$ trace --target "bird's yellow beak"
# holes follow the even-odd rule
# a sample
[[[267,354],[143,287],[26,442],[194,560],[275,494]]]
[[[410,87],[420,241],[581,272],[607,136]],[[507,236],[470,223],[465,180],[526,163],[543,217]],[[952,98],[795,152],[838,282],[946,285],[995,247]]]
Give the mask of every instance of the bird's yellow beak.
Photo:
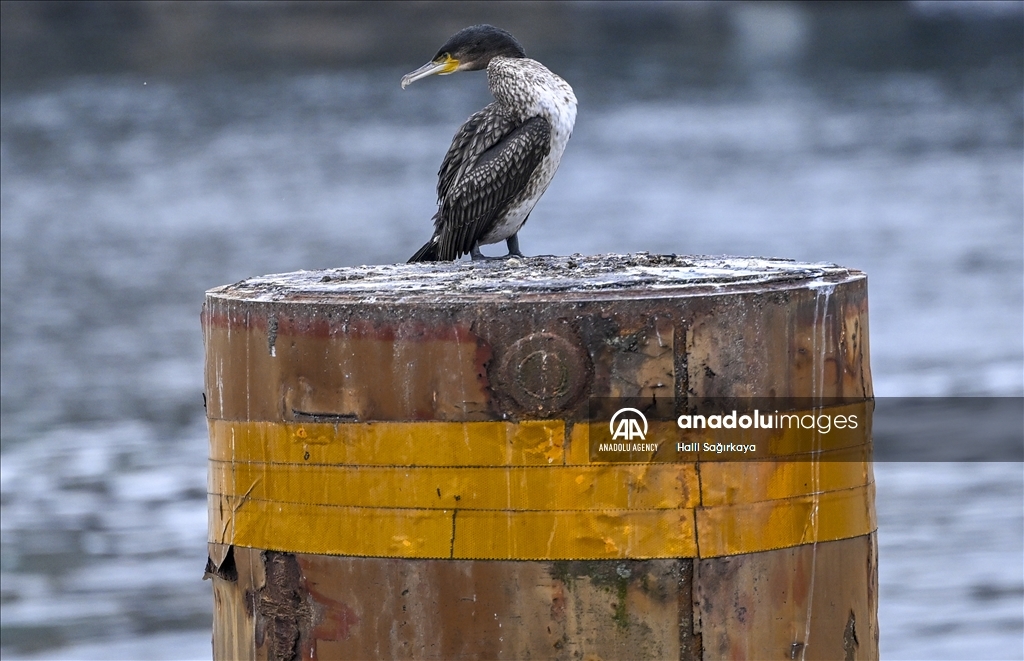
[[[434,74],[445,75],[453,73],[459,67],[460,61],[447,54],[441,59],[429,62],[416,70],[407,74],[402,78],[401,85],[403,89],[412,83],[416,81]]]

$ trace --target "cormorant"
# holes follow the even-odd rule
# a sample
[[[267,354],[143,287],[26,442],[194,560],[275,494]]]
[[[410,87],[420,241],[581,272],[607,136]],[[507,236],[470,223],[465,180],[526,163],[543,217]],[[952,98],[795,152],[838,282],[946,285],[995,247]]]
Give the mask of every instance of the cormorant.
[[[537,61],[527,58],[521,44],[508,32],[489,25],[475,25],[459,31],[444,44],[430,62],[403,77],[401,87],[431,75],[487,69],[488,84],[495,101],[471,116],[456,134],[438,172],[438,211],[433,218],[435,231],[430,239],[408,262],[455,260],[468,252],[473,259],[484,259],[479,246],[506,241],[510,256],[520,256],[517,233],[552,180],[575,123],[577,100],[570,85]]]

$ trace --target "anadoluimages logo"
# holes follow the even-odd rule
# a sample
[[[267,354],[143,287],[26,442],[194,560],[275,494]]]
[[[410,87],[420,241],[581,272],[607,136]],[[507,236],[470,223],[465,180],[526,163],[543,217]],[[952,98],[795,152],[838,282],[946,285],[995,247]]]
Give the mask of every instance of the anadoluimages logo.
[[[612,440],[622,439],[627,441],[640,440],[644,440],[648,431],[648,422],[645,415],[636,408],[626,407],[618,410],[611,418],[609,425],[609,431],[612,436]],[[628,413],[632,413],[639,418],[635,417],[623,417]]]

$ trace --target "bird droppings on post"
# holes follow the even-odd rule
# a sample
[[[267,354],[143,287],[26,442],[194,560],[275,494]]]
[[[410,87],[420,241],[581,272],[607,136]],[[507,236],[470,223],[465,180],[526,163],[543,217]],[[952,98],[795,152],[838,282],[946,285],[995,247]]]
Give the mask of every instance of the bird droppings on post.
[[[214,291],[255,301],[300,300],[311,303],[319,294],[330,295],[331,300],[350,299],[361,302],[386,301],[392,302],[411,297],[420,300],[434,292],[440,299],[527,295],[551,292],[570,295],[598,291],[630,290],[632,295],[638,287],[656,291],[662,289],[703,289],[734,285],[767,285],[804,280],[836,280],[855,272],[829,263],[808,263],[776,258],[660,255],[642,252],[631,254],[545,256],[478,261],[356,266],[316,271],[301,271],[250,278]]]

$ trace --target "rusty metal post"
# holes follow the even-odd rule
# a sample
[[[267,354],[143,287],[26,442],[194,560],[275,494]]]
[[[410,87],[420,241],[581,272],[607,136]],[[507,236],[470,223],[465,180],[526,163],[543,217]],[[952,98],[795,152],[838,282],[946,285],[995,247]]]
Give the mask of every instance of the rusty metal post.
[[[486,263],[374,266],[259,277],[209,291],[203,312],[210,447],[209,542],[215,601],[214,659],[877,659],[875,521],[870,456],[856,462],[598,462],[587,440],[592,397],[683,403],[703,398],[755,396],[871,399],[865,275],[836,266],[761,259],[716,259],[641,255],[523,259]],[[867,448],[871,427],[866,424],[856,436]]]

